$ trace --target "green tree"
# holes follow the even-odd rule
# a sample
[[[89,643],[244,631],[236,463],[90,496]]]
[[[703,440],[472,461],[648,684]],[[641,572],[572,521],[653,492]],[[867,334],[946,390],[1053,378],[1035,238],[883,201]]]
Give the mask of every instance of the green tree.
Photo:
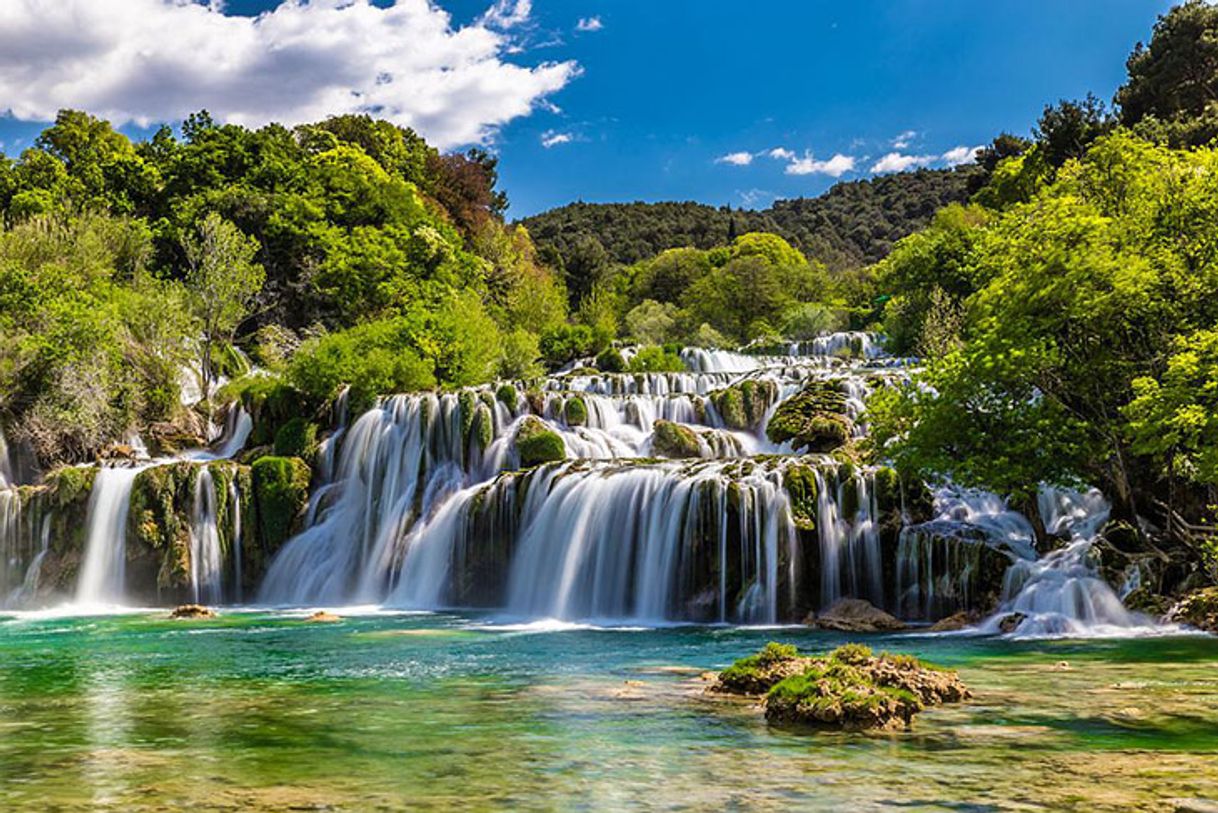
[[[198,225],[196,234],[186,236],[181,243],[186,262],[185,281],[190,294],[192,308],[199,320],[202,334],[200,344],[200,370],[204,393],[209,393],[216,376],[213,363],[215,350],[221,345],[231,343],[242,320],[247,317],[265,280],[264,270],[253,259],[259,248],[257,241],[244,235],[231,223],[213,213],[206,216]]]

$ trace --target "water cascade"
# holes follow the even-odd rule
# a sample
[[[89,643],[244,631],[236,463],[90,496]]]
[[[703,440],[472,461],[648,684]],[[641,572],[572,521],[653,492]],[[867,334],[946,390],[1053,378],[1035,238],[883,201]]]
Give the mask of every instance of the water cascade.
[[[120,604],[124,598],[126,527],[131,492],[136,477],[145,466],[114,466],[101,468],[97,471],[89,504],[84,558],[77,587],[76,601],[83,605]]]
[[[190,542],[190,577],[193,602],[207,604],[218,603],[222,597],[222,558],[217,516],[215,487],[211,473],[208,468],[202,466],[195,477],[194,500],[189,536]]]

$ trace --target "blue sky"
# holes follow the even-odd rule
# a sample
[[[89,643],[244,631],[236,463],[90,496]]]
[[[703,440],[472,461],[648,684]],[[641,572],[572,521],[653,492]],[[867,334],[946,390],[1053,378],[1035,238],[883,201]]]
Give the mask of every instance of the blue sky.
[[[505,0],[488,16],[489,0],[442,0],[443,16],[419,0],[400,0],[400,15],[345,2],[313,0],[327,12],[278,14],[268,22],[225,26],[220,15],[252,15],[278,7],[274,0],[229,0],[221,11],[199,7],[191,16],[171,9],[172,25],[153,25],[157,0],[106,0],[63,0],[64,5],[83,4],[74,15],[43,14],[24,22],[0,17],[0,109],[15,111],[0,120],[0,142],[10,154],[21,151],[58,106],[80,106],[122,121],[129,134],[205,103],[222,117],[255,125],[261,119],[305,120],[357,97],[451,148],[480,139],[501,156],[501,180],[517,217],[571,201],[696,200],[718,205],[765,206],[776,198],[819,194],[834,182],[910,165],[942,166],[1004,130],[1027,133],[1045,103],[1093,92],[1107,100],[1123,79],[1125,57],[1171,3],[1158,0],[1030,0],[980,3],[962,0],[774,0],[749,3],[681,0]],[[60,67],[59,50],[75,59],[71,75],[41,79]],[[147,60],[150,46],[167,50],[152,66],[125,59]],[[189,38],[165,44],[159,31],[187,31]],[[92,26],[80,13],[107,14]],[[427,53],[428,65],[419,68],[414,53]]]

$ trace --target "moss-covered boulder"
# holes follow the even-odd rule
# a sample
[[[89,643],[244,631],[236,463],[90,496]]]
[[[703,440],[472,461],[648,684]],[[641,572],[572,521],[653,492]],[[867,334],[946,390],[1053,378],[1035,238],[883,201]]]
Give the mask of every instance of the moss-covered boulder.
[[[810,466],[800,463],[794,463],[783,470],[783,483],[788,495],[793,520],[797,528],[802,531],[811,531],[815,529],[818,494],[816,473]]]
[[[531,415],[522,420],[515,435],[514,444],[521,467],[528,467],[565,459],[566,455],[565,443],[558,433],[548,428],[542,420]]]
[[[775,382],[767,380],[754,380],[750,379],[711,393],[709,397],[711,402],[727,427],[736,430],[755,430],[759,428],[767,412],[778,396],[778,389]]]
[[[1184,624],[1209,632],[1218,633],[1218,587],[1209,587],[1192,592],[1171,608],[1167,615],[1167,620],[1174,623]]]
[[[493,442],[494,432],[494,418],[490,408],[485,403],[479,403],[475,410],[469,436],[469,443],[483,452]]]
[[[666,420],[660,419],[653,422],[652,450],[655,455],[670,458],[695,458],[701,456],[701,449],[697,433],[689,427]]]
[[[795,449],[815,452],[830,452],[849,442],[852,432],[852,423],[846,415],[846,395],[831,382],[812,382],[799,393],[780,404],[768,422],[766,429],[767,436],[772,442],[779,443],[790,441]]]
[[[720,674],[710,691],[756,696],[763,695],[766,719],[775,723],[804,725],[824,729],[862,730],[908,727],[916,714],[929,706],[965,700],[971,695],[956,673],[932,666],[910,656],[882,653],[876,657],[868,647],[850,643],[822,656],[802,656],[793,646],[770,643],[760,653],[740,660]]]
[[[588,416],[587,407],[584,399],[580,396],[572,396],[565,401],[564,406],[564,419],[569,426],[582,426],[586,425]]]
[[[746,695],[763,695],[785,678],[803,671],[812,659],[800,655],[796,646],[771,642],[755,654],[739,659],[721,673],[711,688],[712,691]]]
[[[498,386],[495,392],[495,398],[510,409],[514,411],[517,407],[519,399],[519,392],[516,387],[508,383],[503,383]]]
[[[254,497],[260,543],[266,554],[271,555],[289,538],[298,519],[307,504],[310,475],[310,468],[300,458],[267,456],[256,461],[251,468]]]
[[[297,457],[310,462],[314,457],[318,449],[317,432],[317,425],[297,415],[280,426],[274,437],[273,450],[275,456],[284,457]]]
[[[601,352],[596,358],[596,366],[599,371],[610,373],[620,373],[625,371],[627,366],[623,356],[618,349],[611,347]]]

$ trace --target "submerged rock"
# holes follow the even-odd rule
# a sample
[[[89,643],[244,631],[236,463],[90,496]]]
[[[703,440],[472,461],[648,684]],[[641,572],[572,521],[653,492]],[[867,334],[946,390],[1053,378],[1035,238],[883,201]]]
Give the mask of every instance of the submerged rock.
[[[1000,620],[998,624],[999,631],[1004,634],[1014,633],[1027,618],[1024,613],[1014,612],[1007,615]]]
[[[956,631],[975,626],[978,622],[982,620],[982,616],[979,612],[973,611],[959,611],[934,623],[930,628],[933,632]]]
[[[888,613],[861,599],[846,598],[838,601],[825,611],[808,619],[809,624],[821,629],[851,632],[870,632],[902,630],[906,628],[906,624]]]
[[[1170,622],[1184,624],[1209,632],[1218,633],[1218,586],[1194,591],[1175,604],[1168,612],[1166,618]]]
[[[874,657],[870,649],[857,643],[845,645],[824,656],[802,656],[794,646],[770,643],[758,654],[739,660],[721,674],[708,691],[747,695],[764,695],[765,716],[770,722],[808,725],[818,728],[857,730],[908,727],[914,715],[927,707],[967,699],[971,694],[956,672],[933,667],[910,656],[884,653]]]
[[[338,622],[342,620],[341,616],[336,615],[323,610],[320,610],[313,613],[304,620],[309,623],[329,623]]]
[[[170,614],[170,618],[177,619],[208,619],[217,617],[217,613],[212,608],[197,604],[183,604],[174,608]]]

